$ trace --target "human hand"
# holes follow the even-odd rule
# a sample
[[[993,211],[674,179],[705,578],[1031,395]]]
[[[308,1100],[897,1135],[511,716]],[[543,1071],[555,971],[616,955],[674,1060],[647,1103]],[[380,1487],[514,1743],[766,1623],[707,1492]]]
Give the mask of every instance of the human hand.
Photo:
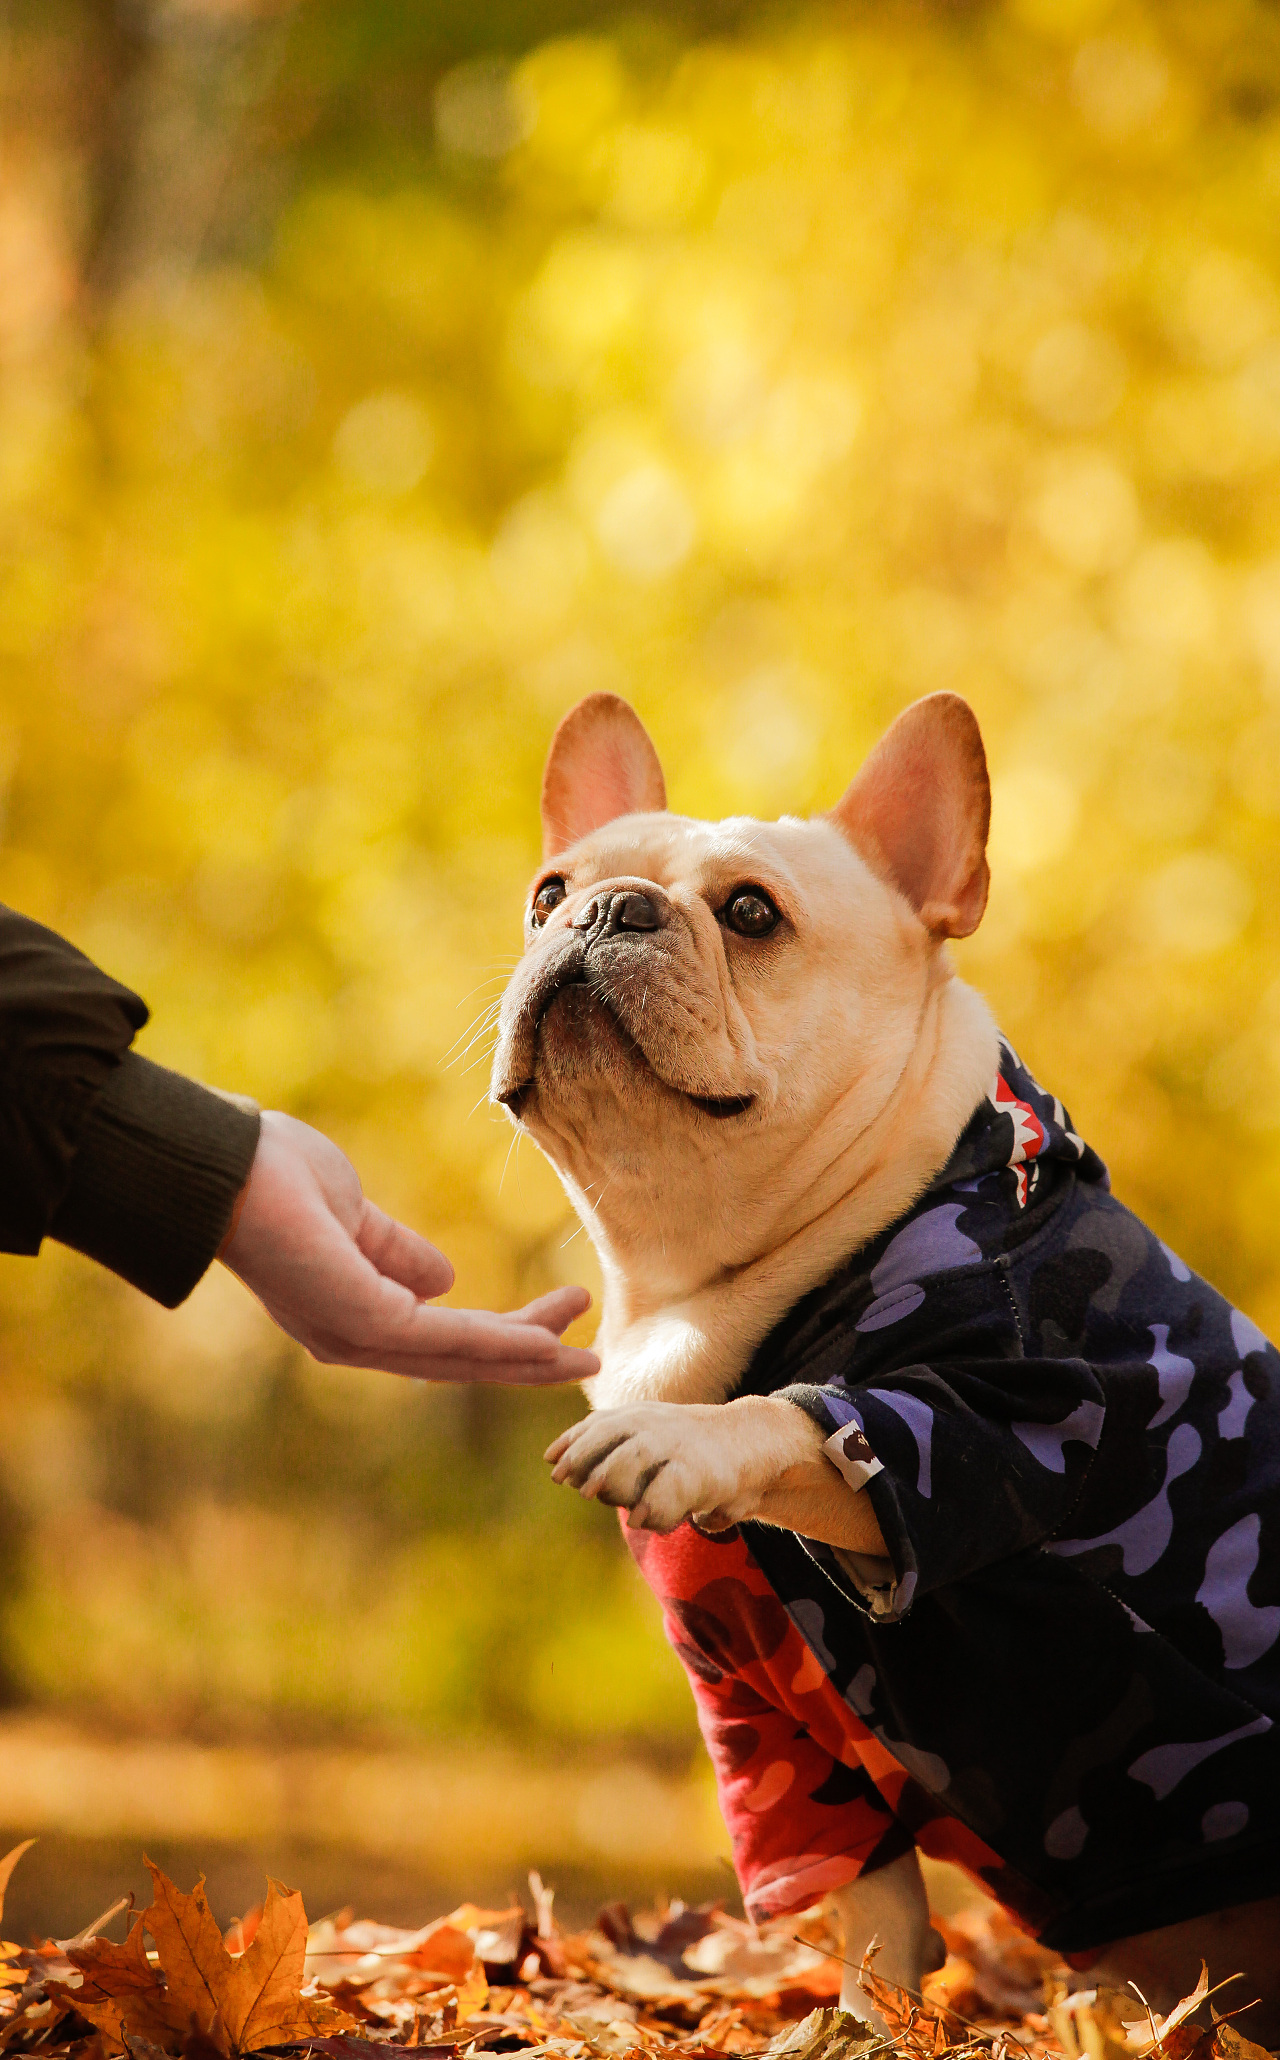
[[[218,1256],[256,1295],[275,1322],[323,1363],[375,1368],[419,1379],[539,1385],[585,1379],[600,1370],[595,1353],[563,1345],[558,1334],[591,1304],[583,1288],[563,1287],[508,1315],[428,1305],[452,1285],[454,1270],[442,1252],[364,1198],[356,1171],[337,1145],[315,1129],[278,1111],[264,1112],[259,1143],[233,1226]]]

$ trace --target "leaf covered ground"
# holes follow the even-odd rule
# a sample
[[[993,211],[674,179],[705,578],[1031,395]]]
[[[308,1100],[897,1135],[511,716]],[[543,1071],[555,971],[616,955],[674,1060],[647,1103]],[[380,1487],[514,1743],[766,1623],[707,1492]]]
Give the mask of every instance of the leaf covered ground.
[[[941,1925],[949,1951],[945,1966],[916,1998],[877,1979],[872,1960],[860,1970],[863,1987],[894,2028],[893,2040],[878,2039],[838,2006],[843,1969],[837,1936],[821,1911],[754,1927],[716,1907],[669,1903],[634,1918],[623,1904],[608,1905],[586,1932],[564,1931],[555,1920],[553,1892],[532,1874],[530,1902],[495,1910],[468,1904],[410,1931],[339,1912],[309,1924],[300,1894],[270,1881],[265,1901],[222,1932],[200,1882],[187,1894],[149,1862],[154,1900],[139,1913],[126,1896],[70,1940],[0,1944],[0,2053],[50,2060],[232,2060],[257,2053],[313,2060],[372,2060],[361,2048],[376,2044],[387,2060],[478,2060],[485,2055],[521,2055],[523,2060],[711,2060],[711,2056],[762,2056],[768,2060],[1174,2060],[1267,2060],[1264,2053],[1208,2004],[1208,1979],[1163,2021],[1134,1997],[1081,1991],[1066,1965],[994,1912],[973,1910]],[[27,1844],[0,1861],[0,1915],[9,1875]],[[122,1944],[105,1934],[124,1925]]]

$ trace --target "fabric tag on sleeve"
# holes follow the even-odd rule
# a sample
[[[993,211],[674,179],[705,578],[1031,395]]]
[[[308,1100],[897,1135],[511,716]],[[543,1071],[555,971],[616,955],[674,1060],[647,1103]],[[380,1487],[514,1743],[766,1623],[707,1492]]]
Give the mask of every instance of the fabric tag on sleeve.
[[[852,1489],[859,1490],[871,1479],[883,1470],[862,1430],[856,1422],[850,1422],[827,1439],[822,1449]]]

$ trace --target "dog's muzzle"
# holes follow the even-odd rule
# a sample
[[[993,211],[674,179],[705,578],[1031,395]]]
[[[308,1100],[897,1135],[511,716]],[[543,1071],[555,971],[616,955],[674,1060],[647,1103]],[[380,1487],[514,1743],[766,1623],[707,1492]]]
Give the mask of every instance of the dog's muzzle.
[[[628,939],[667,929],[672,916],[663,896],[631,885],[594,892],[573,915],[568,932],[562,932],[559,948],[540,966],[523,998],[520,1009],[520,1026],[529,1072],[514,1083],[499,1088],[492,1096],[518,1120],[535,1084],[533,1066],[536,1041],[542,1021],[559,994],[569,987],[586,987],[626,1036],[632,1038],[611,994],[606,964],[614,949],[624,946]],[[681,1087],[674,1089],[705,1115],[718,1121],[743,1115],[755,1104],[752,1094],[719,1097],[699,1095]]]

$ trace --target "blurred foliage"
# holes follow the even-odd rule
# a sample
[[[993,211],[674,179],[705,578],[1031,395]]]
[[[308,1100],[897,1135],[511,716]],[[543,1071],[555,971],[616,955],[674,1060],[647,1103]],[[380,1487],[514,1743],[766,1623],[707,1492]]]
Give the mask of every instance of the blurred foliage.
[[[1280,903],[1280,16],[1253,0],[1054,0],[653,13],[594,27],[579,7],[272,6],[165,0],[121,14],[68,0],[8,13],[0,173],[0,897],[59,927],[151,1002],[151,1055],[318,1123],[344,1143],[378,1200],[430,1230],[458,1265],[457,1300],[504,1306],[592,1266],[551,1175],[485,1106],[486,1011],[515,955],[545,742],[559,713],[594,687],[627,692],[653,730],[678,809],[773,813],[828,805],[900,705],[943,684],[971,697],[986,733],[995,783],[992,908],[961,964],[1109,1162],[1120,1194],[1264,1324],[1280,1325]],[[423,1391],[306,1366],[216,1272],[172,1318],[60,1253],[2,1267],[7,1662],[14,1692],[138,1723],[398,1732],[500,1727],[544,1741],[625,1733],[683,1751],[692,1717],[608,1518],[549,1488],[537,1454],[575,1399]]]

